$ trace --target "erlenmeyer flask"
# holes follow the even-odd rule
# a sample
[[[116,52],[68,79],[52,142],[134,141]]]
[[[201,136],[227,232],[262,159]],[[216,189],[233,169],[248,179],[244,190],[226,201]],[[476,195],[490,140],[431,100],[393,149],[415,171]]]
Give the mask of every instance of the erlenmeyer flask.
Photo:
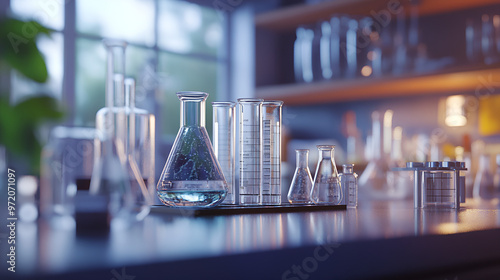
[[[126,45],[125,41],[103,40],[107,53],[106,98],[106,107],[99,110],[96,115],[96,125],[97,137],[95,143],[95,160],[90,187],[90,194],[103,197],[95,201],[105,201],[107,205],[94,205],[98,208],[104,207],[108,209],[96,209],[97,212],[104,211],[108,213],[108,219],[119,217],[128,219],[131,213],[133,202],[125,166],[126,160],[125,145],[126,147],[126,120],[124,87],[125,51]]]
[[[308,161],[309,149],[296,149],[296,168],[288,194],[288,199],[291,204],[307,204],[312,203],[311,196],[310,196],[312,188],[313,183],[310,171],[308,165]]]
[[[340,203],[342,195],[339,178],[334,159],[334,145],[318,145],[319,157],[314,180],[313,187],[311,191],[311,199],[316,204],[333,204],[335,205]]]
[[[168,206],[208,207],[215,206],[223,201],[227,192],[227,185],[219,164],[216,158],[207,132],[205,128],[205,101],[209,94],[202,92],[178,92],[177,95],[181,102],[181,126],[169,155],[157,186],[157,192],[158,196],[163,203]]]

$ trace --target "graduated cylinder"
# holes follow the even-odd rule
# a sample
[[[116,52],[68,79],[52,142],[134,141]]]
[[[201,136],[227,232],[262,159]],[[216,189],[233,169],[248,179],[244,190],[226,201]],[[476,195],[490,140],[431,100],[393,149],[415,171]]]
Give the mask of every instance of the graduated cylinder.
[[[264,101],[262,105],[262,171],[261,194],[261,204],[268,205],[277,205],[281,204],[281,138],[282,101]]]

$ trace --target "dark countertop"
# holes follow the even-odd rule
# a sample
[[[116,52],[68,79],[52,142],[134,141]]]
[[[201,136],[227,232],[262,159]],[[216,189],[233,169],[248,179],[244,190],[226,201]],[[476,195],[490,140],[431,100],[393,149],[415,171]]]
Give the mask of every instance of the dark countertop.
[[[120,230],[115,228],[106,236],[76,236],[73,229],[55,229],[44,222],[34,223],[18,223],[17,234],[17,251],[18,259],[16,276],[29,278],[58,279],[130,279],[134,276],[138,279],[198,279],[203,278],[226,279],[366,279],[370,278],[441,279],[474,279],[479,275],[500,275],[500,210],[499,201],[482,201],[469,199],[460,210],[414,210],[412,201],[385,201],[361,202],[357,209],[314,212],[256,214],[198,217],[152,213],[141,222]]]

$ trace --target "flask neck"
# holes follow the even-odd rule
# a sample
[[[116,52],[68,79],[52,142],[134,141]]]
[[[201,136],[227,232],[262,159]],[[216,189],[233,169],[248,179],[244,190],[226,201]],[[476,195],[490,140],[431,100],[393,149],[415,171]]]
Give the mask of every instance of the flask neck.
[[[110,108],[113,107],[124,107],[126,102],[124,85],[125,73],[125,51],[127,44],[125,41],[105,39],[103,42],[107,51],[107,62],[106,85],[106,107]]]
[[[207,93],[197,92],[179,92],[177,94],[181,102],[181,126],[196,126],[205,127],[205,102],[208,95]]]
[[[327,159],[333,159],[334,155],[333,156],[334,150],[334,146],[332,145],[318,145],[319,157],[320,160]]]
[[[343,165],[343,173],[346,174],[352,174],[353,172],[353,164],[351,164],[345,165],[347,164]]]
[[[299,168],[308,168],[308,158],[309,150],[296,150],[296,167]]]

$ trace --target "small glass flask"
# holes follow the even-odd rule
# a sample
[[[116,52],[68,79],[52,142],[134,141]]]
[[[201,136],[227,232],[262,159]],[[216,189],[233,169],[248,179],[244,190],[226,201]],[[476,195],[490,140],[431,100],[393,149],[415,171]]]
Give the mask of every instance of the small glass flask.
[[[477,172],[475,177],[473,189],[473,198],[491,199],[495,197],[495,192],[493,176],[490,171],[490,155],[481,155]]]
[[[179,207],[185,206],[190,207],[210,207],[218,205],[225,199],[227,192],[227,184],[213,149],[207,132],[205,126],[205,104],[208,94],[203,92],[178,92],[177,95],[181,102],[181,126],[173,145],[158,183],[157,188],[157,194],[160,199],[165,205]]]
[[[288,199],[291,204],[308,204],[312,203],[311,196],[311,192],[313,183],[309,167],[308,166],[308,161],[309,149],[296,149],[296,168],[288,194]]]
[[[353,168],[354,164],[343,164],[343,172],[340,176],[340,181],[342,189],[344,195],[342,199],[348,208],[357,208],[357,188],[358,190],[357,181],[357,174],[353,172]]]
[[[336,205],[341,202],[342,194],[340,183],[334,159],[334,145],[318,145],[319,157],[314,179],[313,187],[311,191],[311,199],[316,204],[331,204]]]

